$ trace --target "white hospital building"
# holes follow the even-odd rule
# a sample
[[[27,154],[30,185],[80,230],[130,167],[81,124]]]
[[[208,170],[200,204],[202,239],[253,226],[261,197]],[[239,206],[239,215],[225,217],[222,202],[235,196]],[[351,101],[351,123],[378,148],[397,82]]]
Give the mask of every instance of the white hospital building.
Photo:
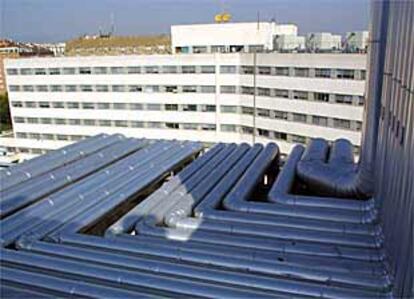
[[[103,132],[112,133],[116,132],[135,137],[196,140],[208,143],[223,142],[277,142],[283,152],[288,152],[294,143],[306,143],[310,138],[318,136],[331,140],[341,137],[349,138],[355,146],[359,146],[362,126],[366,71],[366,54],[320,53],[284,53],[274,52],[274,38],[281,35],[297,35],[297,28],[293,25],[282,25],[250,23],[250,31],[236,35],[238,22],[231,24],[194,25],[193,35],[190,26],[172,26],[172,55],[31,58],[6,60],[5,65],[14,133],[14,138],[1,138],[0,142],[2,146],[15,151],[36,153],[55,148],[87,136]]]

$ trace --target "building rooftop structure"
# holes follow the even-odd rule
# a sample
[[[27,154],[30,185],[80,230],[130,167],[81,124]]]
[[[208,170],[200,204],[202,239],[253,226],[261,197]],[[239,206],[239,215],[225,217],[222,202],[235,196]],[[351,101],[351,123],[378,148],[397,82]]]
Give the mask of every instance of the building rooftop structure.
[[[414,59],[413,21],[414,2],[372,1],[372,35],[375,42],[371,44],[369,64],[370,74],[360,161],[355,164],[350,142],[341,138],[331,143],[315,137],[306,148],[297,144],[280,169],[280,151],[277,145],[218,144],[206,152],[198,142],[168,141],[128,138],[118,135],[98,135],[0,172],[1,185],[0,220],[1,263],[0,288],[2,296],[39,297],[53,296],[116,297],[290,298],[295,297],[346,298],[412,298],[414,294],[414,196],[414,76],[412,66]]]

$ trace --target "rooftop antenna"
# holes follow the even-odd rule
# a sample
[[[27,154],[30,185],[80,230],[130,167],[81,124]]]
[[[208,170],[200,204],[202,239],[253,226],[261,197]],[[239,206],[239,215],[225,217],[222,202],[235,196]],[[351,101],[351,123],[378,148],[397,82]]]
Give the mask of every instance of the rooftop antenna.
[[[261,12],[257,11],[257,29],[259,32],[260,28],[260,13]]]
[[[112,36],[115,32],[115,24],[114,17],[114,13],[112,12],[110,16],[111,22],[110,36],[111,34]]]

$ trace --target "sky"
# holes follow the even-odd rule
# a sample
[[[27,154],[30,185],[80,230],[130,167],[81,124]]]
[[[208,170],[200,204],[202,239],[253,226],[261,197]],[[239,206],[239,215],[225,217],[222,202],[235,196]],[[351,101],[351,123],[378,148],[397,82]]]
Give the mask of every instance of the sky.
[[[169,33],[171,25],[178,24],[207,23],[213,22],[215,14],[221,12],[222,6],[233,15],[233,22],[250,21],[256,21],[258,13],[262,21],[267,21],[273,18],[279,23],[293,23],[298,25],[300,34],[325,31],[342,34],[348,31],[364,30],[368,28],[369,14],[369,0],[0,0],[0,38],[9,38],[19,41],[44,42],[53,42],[64,41],[85,34],[96,34],[100,29],[109,30],[112,14],[115,25],[115,34],[120,35],[137,35]]]

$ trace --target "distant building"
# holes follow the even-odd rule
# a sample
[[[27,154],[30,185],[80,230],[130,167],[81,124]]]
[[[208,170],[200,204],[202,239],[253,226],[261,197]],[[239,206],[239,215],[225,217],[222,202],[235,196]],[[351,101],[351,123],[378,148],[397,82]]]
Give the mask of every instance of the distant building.
[[[366,52],[367,50],[368,45],[369,41],[369,32],[367,31],[356,31],[352,32],[346,32],[344,47],[346,51],[351,52]]]
[[[274,38],[278,35],[290,35],[297,36],[297,25],[281,25],[274,22],[250,22],[248,23],[224,23],[206,24],[184,25],[175,25],[171,27],[172,50],[174,54],[183,53],[223,53],[246,52],[269,52],[274,51]]]
[[[342,39],[340,35],[334,35],[331,33],[323,32],[319,32],[321,33],[309,33],[306,38],[306,47],[308,51],[317,52],[326,52],[335,51],[333,50],[341,51],[342,49],[342,44],[341,39]]]
[[[293,51],[302,52],[306,50],[305,43],[305,37],[301,36],[293,35],[277,35],[274,40],[274,49],[275,51],[284,52],[289,52]]]
[[[97,56],[132,55],[140,55],[163,54],[171,54],[170,39],[167,35],[149,36],[112,36],[110,35],[106,36],[101,35],[97,36],[85,36],[77,39],[71,40],[66,43],[65,56]]]
[[[66,44],[64,43],[42,43],[44,44],[39,44],[40,47],[47,49],[52,52],[53,52],[54,56],[58,57],[60,56],[64,56],[65,54],[65,50]]]

